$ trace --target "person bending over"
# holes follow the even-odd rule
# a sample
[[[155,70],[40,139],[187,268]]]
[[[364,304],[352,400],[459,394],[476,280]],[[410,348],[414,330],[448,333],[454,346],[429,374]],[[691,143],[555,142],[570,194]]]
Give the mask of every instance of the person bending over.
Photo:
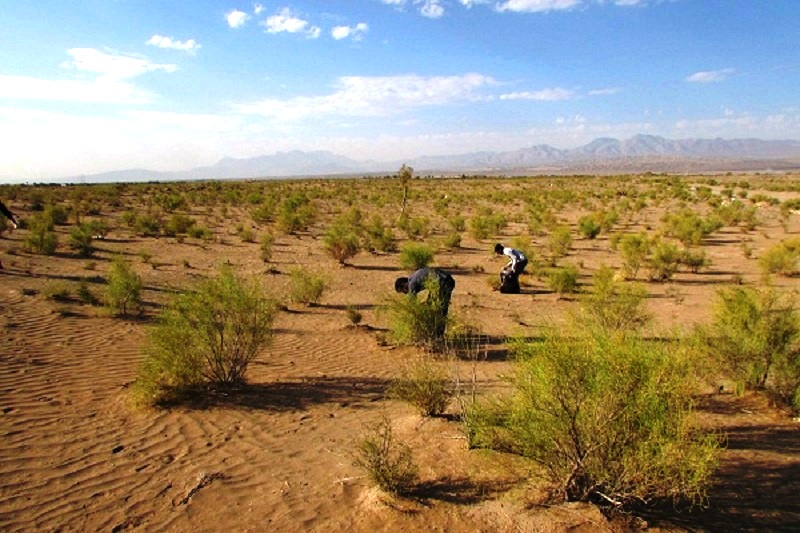
[[[509,263],[501,270],[500,277],[500,292],[505,293],[520,293],[519,282],[519,277],[523,272],[528,262],[524,254],[519,250],[497,243],[494,249],[496,254],[500,255],[504,255],[510,258]]]
[[[399,293],[403,293],[415,296],[420,292],[427,288],[428,283],[435,282],[438,286],[438,298],[433,298],[429,295],[428,301],[432,303],[436,301],[439,305],[440,319],[438,322],[436,334],[441,338],[444,334],[451,296],[456,284],[454,278],[448,273],[441,269],[424,267],[412,273],[409,277],[401,277],[396,279],[395,284],[395,290]]]
[[[6,206],[1,200],[0,203],[0,213],[10,220],[14,228],[18,228],[18,222],[13,214]],[[3,265],[0,259],[0,269],[3,269]]]

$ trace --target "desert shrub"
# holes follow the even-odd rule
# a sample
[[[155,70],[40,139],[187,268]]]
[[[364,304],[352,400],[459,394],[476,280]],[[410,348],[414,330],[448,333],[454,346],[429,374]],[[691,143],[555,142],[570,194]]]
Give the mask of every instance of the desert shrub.
[[[161,230],[161,221],[154,215],[149,213],[145,213],[136,216],[133,226],[134,230],[138,236],[156,236],[160,234]]]
[[[385,225],[380,215],[376,214],[371,217],[369,224],[364,229],[364,237],[366,241],[366,245],[370,250],[380,252],[387,252],[394,251],[395,247],[394,236],[391,229]]]
[[[273,200],[268,199],[250,211],[251,217],[256,224],[265,224],[275,219],[276,206]]]
[[[290,271],[290,298],[292,302],[308,305],[313,305],[318,303],[327,287],[327,277],[323,274],[312,271],[302,268],[295,268]]]
[[[569,227],[565,226],[557,226],[552,231],[548,237],[548,249],[550,252],[553,259],[557,259],[566,256],[570,249],[573,243],[571,233]]]
[[[24,239],[24,246],[29,252],[45,255],[53,255],[58,245],[58,239],[54,229],[53,223],[49,216],[37,214],[32,217],[28,223],[29,232]]]
[[[480,209],[479,214],[469,219],[469,231],[471,236],[477,240],[485,240],[499,233],[508,224],[505,215],[498,213],[493,213],[484,209]]]
[[[164,193],[155,195],[155,203],[161,207],[166,212],[171,213],[186,206],[186,202],[182,195],[178,193]]]
[[[259,252],[261,260],[268,264],[271,261],[273,249],[274,241],[274,236],[270,233],[265,233],[261,236],[259,248]]]
[[[638,234],[626,234],[621,237],[619,243],[620,254],[623,260],[623,271],[626,277],[631,279],[635,279],[641,267],[645,264],[650,251],[651,242],[646,233],[643,232]]]
[[[157,324],[149,330],[146,341],[142,349],[143,357],[134,389],[138,401],[151,405],[167,402],[200,385],[222,386],[244,382],[248,366],[271,340],[273,333],[272,326],[277,309],[276,301],[265,295],[256,281],[248,282],[236,276],[230,268],[222,268],[216,277],[203,282],[194,290],[184,292],[175,297],[160,315]]]
[[[668,213],[663,219],[665,227],[665,234],[672,237],[676,238],[686,245],[694,245],[698,244],[705,238],[722,227],[723,223],[717,216],[702,217],[692,210],[685,209],[676,213]]]
[[[601,233],[601,227],[599,222],[594,215],[585,215],[578,220],[578,228],[581,235],[588,239],[594,239]]]
[[[278,216],[278,226],[286,233],[293,234],[299,231],[305,231],[315,221],[317,214],[317,208],[308,197],[305,193],[293,192],[281,205]]]
[[[647,297],[647,290],[641,284],[618,280],[613,269],[603,266],[594,274],[591,292],[581,300],[583,313],[580,317],[601,328],[613,331],[622,331],[639,329],[650,321],[651,317],[645,308],[645,301]]]
[[[391,494],[405,494],[413,489],[418,480],[418,468],[414,462],[412,449],[406,444],[397,441],[392,429],[391,420],[385,415],[381,422],[371,429],[358,444],[356,450],[355,465],[365,470],[371,480],[383,490]]]
[[[415,270],[428,266],[433,262],[434,256],[434,252],[427,244],[411,242],[402,246],[399,256],[399,260],[400,266],[406,269]]]
[[[460,233],[456,232],[451,232],[445,236],[442,242],[442,246],[447,250],[455,250],[461,246],[462,238]]]
[[[425,284],[425,290],[418,295],[394,294],[388,297],[381,311],[387,315],[388,319],[389,336],[395,343],[400,344],[420,346],[431,351],[438,351],[443,349],[441,332],[445,329],[448,318],[443,312],[438,283],[437,279],[429,278]]]
[[[680,254],[679,263],[685,266],[693,273],[697,273],[701,270],[709,266],[710,262],[705,251],[706,250],[687,248],[682,250]]]
[[[717,437],[701,434],[689,424],[692,413],[691,367],[679,344],[648,341],[634,334],[621,335],[597,329],[569,329],[565,335],[557,334],[554,327],[539,342],[515,341],[512,347],[517,360],[513,379],[513,396],[495,409],[494,419],[500,427],[485,437],[487,421],[476,427],[472,442],[490,442],[500,436],[509,449],[542,465],[553,486],[566,501],[592,501],[619,505],[665,498],[703,502],[717,462],[719,443]]]
[[[404,231],[409,239],[425,239],[430,233],[430,220],[426,217],[409,217],[406,213],[399,218],[398,227]]]
[[[255,242],[256,238],[256,233],[252,227],[246,227],[242,226],[237,232],[238,235],[242,241],[247,243],[251,243]]]
[[[120,255],[113,259],[107,275],[107,284],[105,292],[105,302],[113,314],[125,316],[133,312],[140,312],[142,303],[141,299],[142,283],[141,279]]]
[[[791,238],[782,241],[766,250],[758,259],[759,264],[762,270],[766,274],[776,274],[784,276],[790,276],[797,272],[798,260],[800,260],[800,238]]]
[[[50,300],[61,302],[69,301],[72,295],[72,289],[68,283],[61,281],[48,281],[42,289],[42,295],[46,298]]]
[[[54,225],[67,225],[69,212],[65,206],[58,204],[48,204],[44,209],[44,216],[50,219]]]
[[[77,252],[81,257],[88,257],[92,256],[94,252],[93,239],[93,229],[91,225],[86,223],[82,223],[70,232],[69,241],[69,247]]]
[[[651,254],[647,261],[648,265],[650,279],[656,281],[666,281],[672,278],[678,267],[681,256],[679,249],[675,244],[661,240],[657,240],[650,248]]]
[[[210,229],[194,225],[188,231],[188,235],[191,237],[208,241],[213,238],[213,233]]]
[[[393,382],[389,389],[389,394],[393,397],[405,401],[417,409],[422,416],[432,416],[441,415],[446,409],[453,395],[453,389],[448,375],[441,367],[430,361],[422,359],[409,363],[402,369],[400,377]]]
[[[95,295],[91,290],[86,280],[81,280],[78,285],[76,292],[77,297],[82,303],[92,305],[96,305],[100,303],[99,299]]]
[[[549,288],[560,295],[571,294],[577,291],[579,271],[574,265],[567,265],[562,267],[558,267],[550,269],[547,280]]]
[[[179,214],[172,214],[169,218],[164,226],[164,231],[165,235],[172,236],[188,234],[194,225],[195,223],[194,219],[187,215]]]
[[[352,305],[347,305],[345,310],[348,319],[352,326],[358,326],[362,320],[363,316],[356,306],[351,304]]]
[[[448,223],[450,227],[453,232],[463,232],[466,228],[466,221],[464,216],[460,215],[456,215],[448,219]]]
[[[360,251],[360,239],[361,230],[360,226],[344,218],[340,218],[326,231],[323,237],[323,246],[327,254],[343,265]]]
[[[795,303],[777,293],[774,289],[758,290],[741,287],[735,287],[718,291],[712,323],[708,326],[698,328],[698,335],[709,356],[714,358],[735,381],[739,390],[772,388],[800,410],[800,343],[800,324]]]

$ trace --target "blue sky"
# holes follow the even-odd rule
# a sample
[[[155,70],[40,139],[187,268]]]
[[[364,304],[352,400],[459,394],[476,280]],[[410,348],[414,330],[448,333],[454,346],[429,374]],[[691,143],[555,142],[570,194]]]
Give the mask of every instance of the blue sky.
[[[289,150],[327,150],[361,160],[391,161],[423,155],[443,155],[485,150],[505,151],[542,143],[568,149],[601,137],[626,138],[639,132],[673,138],[702,137],[800,139],[800,1],[790,0],[267,0],[261,2],[194,0],[4,0],[0,5],[0,181],[36,180],[130,168],[180,170],[214,163],[224,157],[251,157]]]

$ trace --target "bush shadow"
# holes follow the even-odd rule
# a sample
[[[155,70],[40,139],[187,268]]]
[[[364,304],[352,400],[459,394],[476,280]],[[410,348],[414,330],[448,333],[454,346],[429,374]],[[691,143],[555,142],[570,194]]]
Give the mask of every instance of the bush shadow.
[[[244,384],[240,386],[198,390],[184,395],[170,404],[194,410],[204,410],[213,408],[281,411],[305,410],[315,405],[334,403],[353,408],[357,408],[383,399],[391,380],[366,377],[348,376],[344,377],[311,377],[279,382]]]

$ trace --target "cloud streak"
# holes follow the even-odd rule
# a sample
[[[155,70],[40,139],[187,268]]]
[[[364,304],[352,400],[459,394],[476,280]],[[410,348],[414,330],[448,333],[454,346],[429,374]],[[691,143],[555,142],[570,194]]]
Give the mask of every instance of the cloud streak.
[[[191,55],[195,55],[196,53],[201,47],[193,38],[186,41],[175,40],[171,37],[158,35],[156,34],[151,37],[146,43],[148,45],[160,48],[177,50],[186,52]]]
[[[405,109],[480,100],[485,98],[479,91],[496,83],[493,78],[475,73],[470,73],[459,76],[438,76],[426,77],[415,75],[372,77],[351,76],[339,78],[333,93],[321,96],[299,97],[284,100],[266,99],[250,103],[237,104],[232,107],[240,113],[257,115],[280,121],[295,121],[311,117],[330,116],[372,117],[394,115]]]
[[[696,72],[686,77],[685,81],[692,83],[703,83],[701,84],[718,83],[725,80],[735,73],[735,70],[731,68],[725,68],[725,69],[709,71],[702,71]]]

